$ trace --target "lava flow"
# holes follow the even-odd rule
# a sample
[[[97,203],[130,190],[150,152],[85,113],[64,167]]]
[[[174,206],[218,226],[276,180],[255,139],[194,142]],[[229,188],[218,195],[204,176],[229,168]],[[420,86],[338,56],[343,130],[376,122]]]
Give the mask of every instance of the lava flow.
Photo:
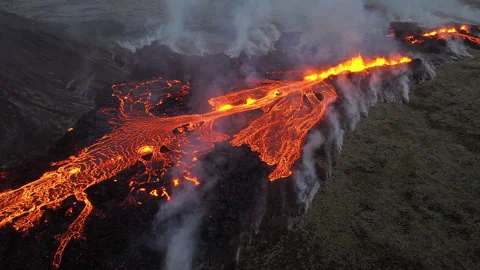
[[[294,162],[299,159],[306,136],[311,129],[322,120],[329,105],[337,99],[337,93],[332,85],[327,84],[324,80],[332,75],[337,75],[343,72],[362,72],[369,68],[398,65],[412,61],[407,57],[397,57],[393,59],[380,58],[366,60],[359,56],[338,65],[304,77],[303,81],[262,81],[254,88],[241,90],[208,100],[213,110],[203,114],[189,114],[174,116],[155,116],[151,110],[166,100],[173,97],[181,99],[190,89],[190,85],[183,85],[178,81],[153,80],[145,83],[113,85],[113,94],[119,101],[118,116],[111,121],[115,126],[113,131],[69,158],[52,164],[53,169],[45,173],[38,179],[17,189],[0,192],[0,227],[12,223],[17,230],[26,230],[35,225],[46,208],[56,208],[62,201],[71,196],[85,203],[84,209],[59,240],[60,244],[55,254],[53,264],[57,268],[61,263],[63,252],[69,241],[81,237],[85,222],[93,207],[86,196],[85,189],[112,177],[140,161],[144,163],[150,181],[161,180],[167,169],[171,168],[172,174],[171,186],[178,186],[187,181],[199,186],[199,179],[189,171],[200,156],[207,153],[214,147],[214,143],[229,140],[232,146],[246,145],[259,154],[261,160],[275,167],[269,176],[270,181],[289,176]],[[231,115],[256,110],[261,109],[264,114],[249,123],[246,127],[231,137],[212,129],[215,120]],[[153,196],[162,196],[170,200],[167,190],[164,186],[161,190],[148,192]],[[138,91],[142,87],[147,88],[147,92]]]
[[[429,38],[433,38],[444,39],[448,37],[458,37],[471,42],[478,44],[480,44],[480,38],[472,34],[470,30],[470,26],[466,25],[462,25],[458,28],[454,27],[443,27],[438,29],[423,33],[418,36],[410,35],[404,37],[404,40],[412,44],[420,44],[424,43],[425,39]]]

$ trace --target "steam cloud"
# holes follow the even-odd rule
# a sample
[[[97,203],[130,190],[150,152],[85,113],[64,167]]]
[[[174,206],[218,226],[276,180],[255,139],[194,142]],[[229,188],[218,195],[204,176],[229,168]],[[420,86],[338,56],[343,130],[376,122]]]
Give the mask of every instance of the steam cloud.
[[[349,55],[353,52],[358,53],[358,48],[365,44],[366,39],[380,39],[387,30],[389,21],[394,20],[406,21],[413,20],[426,26],[433,26],[452,20],[466,22],[480,22],[478,11],[467,4],[454,0],[425,0],[421,1],[411,0],[402,1],[388,0],[306,0],[298,2],[286,0],[250,0],[232,1],[222,0],[218,1],[208,0],[166,0],[159,5],[166,9],[166,20],[157,19],[155,23],[149,25],[145,36],[119,41],[120,45],[133,50],[157,41],[167,45],[176,52],[187,54],[194,54],[226,52],[235,57],[243,51],[250,55],[261,54],[273,49],[273,42],[279,39],[282,32],[290,32],[295,31],[303,33],[301,45],[321,44],[322,53]],[[371,42],[369,46],[375,46],[376,42]],[[364,8],[369,6],[373,11]]]
[[[228,52],[235,56],[244,51],[248,54],[261,54],[273,48],[272,42],[278,39],[281,33],[287,31],[299,31],[304,33],[303,40],[304,44],[320,43],[330,46],[335,41],[339,52],[363,43],[361,38],[370,32],[383,32],[388,26],[387,22],[393,20],[407,21],[411,20],[427,26],[432,26],[454,20],[469,23],[480,23],[478,12],[479,2],[474,0],[327,0],[306,0],[300,1],[278,0],[145,0],[131,1],[127,0],[107,1],[86,0],[77,2],[56,0],[46,0],[44,5],[36,5],[28,1],[21,1],[0,3],[0,8],[17,13],[47,21],[58,21],[69,24],[95,21],[100,22],[113,22],[113,25],[103,26],[121,36],[121,30],[128,34],[117,42],[122,46],[134,50],[157,41],[167,45],[177,52],[193,54],[201,54],[205,52]],[[74,27],[72,31],[77,32],[81,30]],[[365,6],[374,12],[366,11]],[[115,25],[120,23],[125,26]]]
[[[163,204],[157,214],[154,221],[154,230],[157,234],[156,242],[159,249],[166,252],[165,263],[162,269],[171,270],[188,270],[192,268],[196,245],[196,238],[205,210],[201,200],[202,193],[211,188],[212,183],[208,183],[202,190],[198,190],[196,187],[190,186],[174,194],[171,203]]]
[[[477,9],[472,8],[471,4],[476,1],[438,0],[424,0],[420,1],[412,0],[399,1],[391,0],[365,0],[366,4],[381,8],[388,18],[388,19],[402,21],[412,20],[426,26],[435,26],[453,21],[468,23],[480,23],[480,18]]]
[[[335,51],[347,54],[354,52],[363,43],[366,36],[373,34],[384,34],[388,25],[383,19],[371,12],[365,10],[363,2],[354,0],[308,0],[300,2],[294,2],[286,0],[245,0],[233,2],[229,1],[216,1],[204,0],[198,1],[184,0],[178,1],[166,0],[167,15],[167,21],[152,29],[147,36],[134,40],[122,41],[118,44],[133,50],[157,40],[171,47],[175,51],[181,53],[226,52],[234,56],[238,55],[243,51],[250,55],[261,54],[273,49],[273,42],[279,39],[282,32],[298,31],[303,33],[303,45],[310,45],[322,42],[323,47],[333,46],[337,47]]]

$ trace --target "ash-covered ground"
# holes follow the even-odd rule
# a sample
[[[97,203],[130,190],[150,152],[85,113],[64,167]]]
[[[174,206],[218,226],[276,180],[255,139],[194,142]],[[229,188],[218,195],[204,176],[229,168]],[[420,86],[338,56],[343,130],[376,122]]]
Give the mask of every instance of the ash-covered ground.
[[[339,156],[331,179],[323,183],[308,212],[296,222],[292,229],[273,242],[260,240],[269,231],[261,233],[257,240],[242,258],[239,269],[478,269],[480,265],[480,176],[480,76],[480,53],[474,53],[475,59],[446,64],[437,68],[437,78],[411,90],[409,104],[379,104],[371,109],[367,118],[362,120],[355,131],[345,136],[343,149]]]

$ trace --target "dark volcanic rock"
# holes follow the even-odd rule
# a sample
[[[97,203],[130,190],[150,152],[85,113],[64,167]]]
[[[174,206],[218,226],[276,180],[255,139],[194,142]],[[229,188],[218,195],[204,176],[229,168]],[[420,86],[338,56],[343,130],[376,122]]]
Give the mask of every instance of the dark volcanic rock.
[[[130,56],[122,50],[98,48],[57,36],[51,33],[59,33],[58,29],[8,13],[0,12],[0,34],[2,42],[0,44],[0,81],[1,85],[0,100],[0,165],[5,168],[12,165],[27,154],[37,156],[41,151],[49,148],[83,115],[94,107],[94,101],[95,91],[104,88],[109,84],[126,78],[130,65]]]

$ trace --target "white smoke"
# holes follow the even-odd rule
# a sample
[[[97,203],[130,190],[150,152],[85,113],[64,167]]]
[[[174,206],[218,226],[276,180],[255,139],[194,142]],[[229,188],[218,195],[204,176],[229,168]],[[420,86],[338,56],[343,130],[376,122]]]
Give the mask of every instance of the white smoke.
[[[320,186],[318,179],[318,174],[316,168],[316,158],[315,151],[326,141],[323,135],[319,130],[315,130],[309,134],[307,141],[303,149],[302,159],[302,163],[299,170],[295,170],[293,174],[293,179],[295,183],[297,198],[297,202],[304,206],[302,211],[307,211],[309,207],[311,201],[312,201]]]
[[[234,15],[233,26],[235,33],[235,38],[227,50],[228,54],[237,55],[244,51],[249,55],[265,52],[273,49],[272,42],[280,37],[280,33],[272,22],[272,3],[269,1],[246,0],[239,2],[239,7]]]
[[[299,2],[284,0],[244,0],[235,2],[206,0],[197,1],[189,0],[167,0],[166,4],[167,12],[167,21],[162,23],[144,37],[120,41],[119,44],[133,50],[157,40],[169,46],[175,51],[182,53],[223,52],[227,52],[235,57],[243,51],[249,54],[262,54],[273,49],[273,44],[280,36],[281,32],[297,31],[303,33],[302,45],[309,45],[320,43],[325,47],[336,48],[335,53],[342,52],[346,54],[358,51],[358,47],[363,44],[367,35],[378,34],[383,35],[386,31],[388,25],[382,18],[373,13],[366,10],[362,1],[352,0],[307,0]]]
[[[195,235],[203,216],[204,210],[200,206],[200,192],[194,187],[188,187],[173,195],[171,203],[162,204],[154,220],[154,226],[159,233],[157,237],[157,243],[161,250],[166,250],[166,255],[165,264],[163,269],[170,270],[189,270],[192,266],[196,240]]]
[[[204,177],[201,186],[188,183],[184,184],[180,187],[172,190],[171,199],[168,203],[161,204],[153,222],[154,232],[157,233],[156,242],[158,248],[166,252],[163,269],[168,270],[187,270],[192,269],[193,261],[196,254],[197,234],[205,214],[207,210],[202,199],[205,193],[210,191],[215,185],[217,181],[217,177],[211,175],[208,177]],[[193,156],[193,150],[188,147],[182,150],[192,154],[182,157],[183,161],[192,160]],[[172,175],[177,176],[182,167],[171,170]],[[195,173],[203,173],[203,169],[200,169]],[[203,164],[196,164],[201,168]]]
[[[406,21],[412,20],[423,25],[432,27],[441,24],[453,21],[469,23],[480,23],[480,11],[465,3],[467,1],[449,0],[404,0],[400,1],[394,0],[365,0],[366,4],[377,8],[381,8],[382,12],[391,20]]]
[[[105,1],[87,0],[78,2],[57,0],[48,0],[45,5],[36,5],[28,1],[20,1],[14,5],[0,2],[0,8],[9,11],[51,22],[73,23],[104,20],[123,24],[129,33],[134,33],[117,41],[123,47],[134,50],[157,41],[167,45],[177,52],[199,54],[206,52],[231,52],[233,56],[243,51],[252,54],[260,54],[272,49],[272,43],[278,39],[282,31],[299,31],[304,33],[303,39],[304,45],[319,42],[324,45],[336,44],[341,47],[338,51],[344,51],[362,45],[364,36],[371,32],[381,32],[388,28],[388,20],[414,21],[427,26],[432,26],[451,21],[480,23],[480,15],[479,10],[466,3],[474,1],[458,0],[306,0],[301,1],[277,0],[145,0],[131,1],[127,0]],[[365,6],[369,7],[380,12],[366,11]]]
[[[280,36],[282,32],[298,31],[303,33],[302,45],[320,44],[324,54],[338,54],[340,58],[360,50],[358,49],[377,45],[376,39],[382,38],[387,30],[389,21],[394,20],[406,21],[412,20],[428,27],[451,21],[476,22],[480,23],[480,14],[478,10],[456,0],[408,0],[404,1],[388,0],[307,0],[301,1],[279,0],[242,0],[233,2],[226,0],[166,0],[156,4],[166,10],[160,18],[154,20],[156,24],[149,23],[147,33],[139,38],[129,37],[118,42],[121,46],[134,50],[158,40],[178,53],[194,54],[226,52],[233,56],[237,56],[243,51],[250,55],[262,54],[274,48],[273,44]],[[382,12],[371,12],[366,6],[376,10]]]
[[[463,58],[471,57],[473,56],[469,53],[462,40],[458,39],[454,39],[448,38],[446,40],[448,49],[453,53],[454,57]]]
[[[166,257],[166,261],[165,270],[188,270],[192,268],[192,260],[194,255],[195,245],[195,234],[199,226],[201,221],[202,215],[201,213],[192,213],[185,216],[178,225],[172,233],[168,247]]]
[[[408,96],[410,85],[410,81],[407,68],[400,67],[389,71],[389,75],[382,71],[373,71],[369,77],[367,87],[361,87],[361,82],[357,80],[353,80],[341,75],[337,77],[336,83],[336,87],[342,98],[341,105],[330,108],[326,115],[326,120],[328,127],[321,130],[314,130],[309,135],[306,143],[303,148],[302,163],[293,174],[293,179],[295,182],[297,201],[305,211],[308,210],[310,204],[320,187],[319,179],[323,177],[330,178],[333,168],[333,162],[335,155],[341,151],[345,131],[354,131],[362,116],[368,115],[368,108],[375,105],[378,101],[389,102],[408,102],[409,98]],[[320,175],[316,168],[319,161],[317,150],[322,149],[327,167],[324,175]],[[425,61],[425,68],[430,77],[434,77],[434,72],[429,63]],[[385,85],[385,78],[391,78],[391,82]]]

